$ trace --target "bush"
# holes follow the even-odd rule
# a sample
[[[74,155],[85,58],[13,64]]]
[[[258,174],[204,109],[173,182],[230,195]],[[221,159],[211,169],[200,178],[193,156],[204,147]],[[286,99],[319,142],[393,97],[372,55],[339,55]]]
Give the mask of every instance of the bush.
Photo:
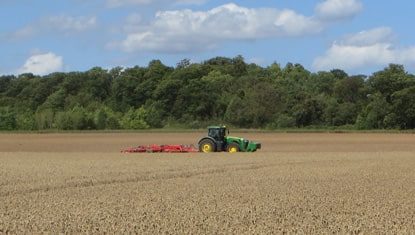
[[[41,130],[54,128],[53,127],[55,115],[55,114],[52,109],[39,109],[35,114],[35,121],[36,129]]]
[[[292,128],[296,126],[296,121],[294,117],[290,116],[287,114],[279,114],[275,120],[270,124],[267,127],[267,129],[279,129],[288,128]]]
[[[166,107],[161,102],[157,101],[156,102],[148,103],[145,106],[146,113],[145,120],[145,121],[150,127],[155,128],[159,128],[163,127],[163,120],[165,116],[166,112]]]
[[[56,126],[58,129],[69,130],[80,130],[95,129],[95,126],[93,120],[92,115],[89,115],[84,108],[79,106],[75,106],[73,109],[65,112],[59,112],[56,114],[55,121]]]
[[[112,112],[114,111],[109,110],[109,112],[107,112],[107,116],[108,114],[106,121],[106,129],[120,129],[121,127],[120,120],[122,116],[122,114],[116,113]]]
[[[16,115],[16,119],[17,129],[20,130],[35,130],[36,128],[35,118],[33,113],[31,112],[24,112]]]
[[[135,109],[131,108],[124,116],[122,119],[121,124],[124,129],[145,129],[149,128],[149,126],[146,122],[145,120],[147,116],[147,111],[143,108],[145,107],[140,107],[139,109]]]
[[[63,130],[69,130],[73,129],[74,126],[71,119],[69,114],[66,112],[58,112],[55,116],[55,123],[57,128]]]
[[[296,119],[293,117],[286,114],[283,114],[279,116],[277,120],[277,126],[280,128],[291,128],[296,126]]]
[[[96,111],[94,115],[94,121],[95,127],[99,130],[106,129],[107,123],[106,123],[108,118],[107,114],[104,109],[100,109]]]
[[[97,129],[101,130],[106,129],[120,129],[120,125],[119,120],[121,115],[118,115],[111,110],[111,109],[107,107],[103,107],[95,111],[93,119],[94,125]]]
[[[16,118],[16,114],[8,107],[4,108],[0,108],[0,130],[15,130],[17,126]]]

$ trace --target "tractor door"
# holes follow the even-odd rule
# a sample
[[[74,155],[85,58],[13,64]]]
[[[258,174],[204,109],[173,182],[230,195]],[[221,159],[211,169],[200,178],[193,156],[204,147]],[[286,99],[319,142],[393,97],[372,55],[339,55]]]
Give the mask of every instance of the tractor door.
[[[210,128],[209,131],[208,136],[214,139],[216,143],[217,149],[217,151],[223,151],[225,148],[226,147],[225,138],[226,133],[225,128]]]

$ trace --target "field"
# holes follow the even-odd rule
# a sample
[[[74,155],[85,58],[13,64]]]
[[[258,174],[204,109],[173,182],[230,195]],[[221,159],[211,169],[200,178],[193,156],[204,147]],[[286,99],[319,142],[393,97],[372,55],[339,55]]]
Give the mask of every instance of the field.
[[[0,134],[0,233],[94,233],[185,234],[234,234],[285,233],[392,233],[415,234],[415,134],[311,134],[239,133],[233,134],[260,141],[263,147],[259,152],[248,154],[243,153],[233,154],[222,153],[208,154],[122,154],[118,151],[124,147],[154,143],[188,144],[195,143],[204,133],[82,133],[78,134]]]

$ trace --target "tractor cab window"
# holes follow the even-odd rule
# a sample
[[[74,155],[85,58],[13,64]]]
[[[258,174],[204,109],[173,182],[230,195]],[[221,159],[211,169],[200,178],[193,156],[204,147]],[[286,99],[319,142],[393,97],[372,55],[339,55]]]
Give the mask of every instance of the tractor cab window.
[[[217,141],[223,141],[225,134],[225,129],[221,128],[213,128],[209,129],[208,137],[209,136],[216,140]]]
[[[226,136],[226,129],[225,128],[221,128],[220,131],[220,135],[222,139]]]

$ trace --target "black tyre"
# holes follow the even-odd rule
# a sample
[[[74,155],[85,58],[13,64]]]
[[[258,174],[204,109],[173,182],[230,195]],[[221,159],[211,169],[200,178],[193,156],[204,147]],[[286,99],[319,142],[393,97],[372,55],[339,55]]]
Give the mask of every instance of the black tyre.
[[[205,139],[201,141],[199,145],[199,151],[202,152],[206,153],[215,152],[216,150],[216,146],[214,142],[212,140],[208,139]]]
[[[229,143],[231,144],[227,145],[226,150],[227,152],[231,153],[235,153],[240,151],[239,145],[235,143]]]

